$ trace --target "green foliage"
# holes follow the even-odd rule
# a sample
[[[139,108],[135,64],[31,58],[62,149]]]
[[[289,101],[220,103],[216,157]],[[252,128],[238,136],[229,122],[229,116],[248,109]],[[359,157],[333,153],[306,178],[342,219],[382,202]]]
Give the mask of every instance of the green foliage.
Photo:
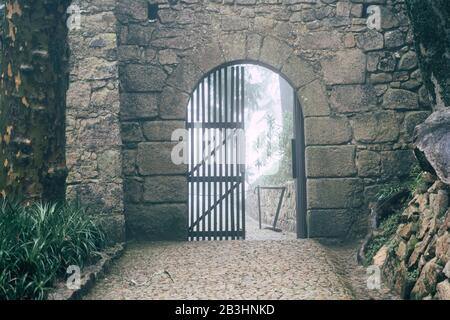
[[[380,224],[379,232],[371,241],[368,245],[366,251],[366,264],[369,265],[373,262],[373,258],[376,254],[383,246],[383,245],[387,244],[389,249],[389,253],[391,254],[395,247],[395,243],[393,237],[401,220],[401,212],[397,212],[389,216]]]
[[[414,166],[409,174],[406,178],[387,184],[378,192],[377,196],[378,200],[383,200],[388,198],[395,194],[405,190],[409,192],[411,196],[413,193],[422,182],[422,172],[418,166]]]
[[[81,268],[86,264],[92,262],[100,249],[104,246],[105,240],[104,233],[95,223],[94,218],[86,214],[84,210],[72,205],[63,205],[35,203],[29,206],[24,206],[10,200],[1,200],[0,205],[0,300],[19,299],[45,299],[55,280],[64,275],[68,266],[76,265]]]
[[[293,115],[291,112],[283,113],[283,126],[276,125],[271,116],[266,117],[268,129],[264,134],[259,137],[253,147],[254,151],[262,155],[255,163],[256,168],[266,165],[270,159],[274,154],[281,156],[279,171],[276,175],[261,176],[255,184],[263,184],[276,185],[284,183],[288,180],[292,180],[292,150],[291,141],[293,134]]]
[[[408,271],[407,276],[407,280],[410,282],[415,283],[419,277],[419,273],[420,274],[418,269],[415,269],[411,271]]]

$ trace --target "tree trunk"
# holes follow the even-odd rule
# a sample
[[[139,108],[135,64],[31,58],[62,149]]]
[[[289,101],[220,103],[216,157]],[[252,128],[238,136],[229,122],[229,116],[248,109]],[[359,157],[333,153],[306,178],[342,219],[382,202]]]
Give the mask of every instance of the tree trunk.
[[[437,109],[450,106],[450,0],[406,0],[408,12],[413,28],[415,44],[424,81]]]
[[[65,196],[65,181],[67,173],[65,166],[65,97],[68,81],[67,64],[68,58],[66,16],[66,10],[70,0],[55,1],[51,0],[7,0],[5,4],[5,16],[2,27],[2,62],[0,131],[1,135],[0,164],[2,168],[0,175],[0,190],[3,196],[15,196],[27,199],[63,200]]]

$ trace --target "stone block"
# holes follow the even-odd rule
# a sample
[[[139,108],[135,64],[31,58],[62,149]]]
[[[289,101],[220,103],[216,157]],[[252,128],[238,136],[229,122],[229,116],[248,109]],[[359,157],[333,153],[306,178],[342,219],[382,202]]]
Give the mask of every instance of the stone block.
[[[148,143],[141,143],[138,145],[137,160],[137,165],[139,173],[144,176],[150,175],[173,174],[183,174],[187,172],[187,165],[177,165],[172,162],[171,156],[173,149],[176,145],[176,143],[162,142],[150,142]]]
[[[391,151],[381,152],[381,172],[383,176],[388,177],[400,177],[409,175],[413,165],[416,161],[412,150],[397,150],[395,151]]]
[[[268,64],[275,68],[280,69],[291,54],[293,49],[284,42],[277,39],[269,36],[264,39],[261,49],[260,57],[260,61]]]
[[[403,110],[414,110],[419,108],[418,99],[418,95],[413,92],[401,89],[389,89],[384,96],[384,107],[388,109]]]
[[[326,145],[343,144],[348,143],[351,139],[351,128],[348,119],[344,117],[312,117],[305,119],[305,140],[307,146],[316,145]]]
[[[307,214],[308,228],[308,236],[312,238],[344,238],[347,236],[352,223],[352,214],[351,210],[309,210]]]
[[[125,91],[130,92],[150,92],[161,91],[165,83],[167,76],[165,72],[161,68],[149,65],[145,65],[129,64],[121,68],[121,78],[123,87]]]
[[[144,141],[144,136],[143,136],[140,124],[136,122],[123,122],[122,124],[122,128],[121,132],[122,136],[122,141],[125,143],[141,142]]]
[[[375,113],[359,114],[353,118],[352,122],[355,139],[359,142],[366,143],[378,143],[393,142],[397,140],[399,136],[399,124],[395,112],[373,112]]]
[[[394,30],[390,31],[387,31],[384,35],[386,48],[390,49],[400,47],[404,45],[405,43],[405,37],[406,39],[405,33],[399,30]]]
[[[188,59],[184,59],[176,68],[170,76],[171,77],[167,80],[167,84],[174,88],[178,88],[180,90],[185,93],[191,93],[194,89],[194,87],[198,81],[200,81],[204,73],[204,72],[191,61]],[[174,90],[169,88],[168,90]],[[170,94],[170,92],[166,94]]]
[[[403,55],[400,60],[399,65],[399,70],[411,70],[416,68],[418,64],[418,61],[416,53],[412,51],[409,51]]]
[[[356,146],[328,146],[324,147],[306,147],[306,167],[307,177],[317,178],[318,177],[350,177],[356,175],[355,156]]]
[[[160,102],[159,112],[162,119],[177,119],[184,120],[186,117],[187,108],[189,101],[189,95],[175,88],[171,87],[166,87],[161,95]]]
[[[186,126],[184,121],[149,121],[142,124],[142,130],[145,137],[148,141],[165,141],[167,142],[172,141],[172,135],[175,130],[180,129],[185,129]]]
[[[188,196],[188,190],[187,188],[188,184],[186,176],[154,176],[145,178],[144,187],[143,200],[146,202],[156,203],[173,202],[187,202]]]
[[[325,116],[330,115],[330,109],[329,105],[328,100],[325,94],[325,90],[318,79],[303,87],[299,89],[298,93],[299,99],[303,112],[304,117]]]
[[[383,48],[384,46],[384,41],[383,34],[377,31],[373,30],[369,30],[365,32],[358,35],[356,39],[358,47],[367,52],[368,51],[378,50]]]
[[[380,173],[380,168],[381,158],[379,153],[373,151],[363,150],[358,152],[357,159],[358,175],[361,177],[365,177],[378,176]]]
[[[111,149],[97,152],[97,161],[99,176],[103,181],[108,181],[112,182],[121,177],[122,169],[122,160],[121,149],[117,148],[118,149]]]
[[[322,60],[321,63],[326,83],[330,85],[339,84],[361,84],[365,82],[366,57],[365,54],[358,49],[350,49],[348,50],[337,51],[334,56]]]
[[[145,205],[128,205],[125,209],[125,215],[127,223],[127,236],[129,239],[153,241],[161,241],[165,240],[170,241],[182,241],[187,240],[187,206],[184,204],[147,204]]]
[[[333,110],[339,113],[346,113],[368,111],[376,108],[377,102],[377,94],[375,88],[371,85],[340,85],[332,87],[330,102]]]
[[[126,149],[124,150],[123,151],[123,174],[127,176],[131,175],[135,175],[137,173],[136,168],[136,164],[137,150],[130,149]]]
[[[128,0],[118,0],[116,8],[116,15],[119,21],[124,23],[136,21],[134,22],[145,22],[148,18],[148,5],[147,1],[139,0],[130,1]]]
[[[430,113],[431,112],[424,111],[420,111],[418,112],[412,112],[408,113],[405,115],[404,124],[403,126],[405,134],[405,138],[408,142],[412,142],[414,133],[415,127],[422,123],[429,117]]]
[[[158,114],[158,94],[138,93],[122,93],[121,96],[121,112],[120,110],[122,120],[137,120],[142,119],[155,118]]]
[[[142,201],[143,193],[143,183],[142,178],[138,178],[134,177],[132,178],[128,178],[124,180],[124,198],[126,203],[139,203]]]
[[[340,34],[335,31],[313,31],[315,32],[304,33],[299,35],[299,40],[298,38],[299,45],[302,49],[307,50],[339,49],[340,49],[344,46],[340,38]]]
[[[291,55],[293,56],[289,57],[282,67],[281,72],[283,74],[290,80],[292,85],[294,89],[302,87],[310,83],[317,78],[317,74],[309,64],[305,61],[296,55]],[[315,94],[319,96],[318,101],[324,93],[319,90],[323,90],[317,86],[315,88],[316,91]]]
[[[307,182],[308,209],[331,209],[354,208],[359,207],[363,202],[363,187],[360,179],[352,178],[338,178],[334,179],[309,179]]]

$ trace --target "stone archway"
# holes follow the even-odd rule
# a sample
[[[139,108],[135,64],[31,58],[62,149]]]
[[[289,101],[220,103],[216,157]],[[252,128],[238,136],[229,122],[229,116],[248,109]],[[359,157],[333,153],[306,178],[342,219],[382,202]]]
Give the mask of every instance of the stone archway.
[[[411,141],[411,129],[426,116],[426,100],[417,93],[423,91],[411,41],[407,36],[409,27],[407,19],[402,19],[402,1],[391,0],[381,5],[389,23],[376,31],[366,28],[362,3],[343,1],[287,1],[272,3],[237,1],[224,3],[204,0],[171,4],[158,0],[158,19],[148,20],[148,0],[115,0],[102,3],[77,0],[82,10],[82,29],[70,32],[71,58],[71,82],[68,96],[67,129],[68,195],[92,206],[93,210],[104,212],[114,230],[121,230],[125,216],[129,237],[159,240],[168,239],[183,239],[182,227],[185,223],[180,214],[185,208],[184,190],[180,189],[184,170],[167,163],[172,145],[169,133],[185,120],[186,107],[190,94],[201,77],[216,66],[233,61],[252,61],[264,64],[285,75],[297,91],[305,119],[306,163],[309,233],[310,237],[326,237],[341,238],[364,231],[367,219],[367,205],[386,180],[407,175],[414,158],[408,149]]]

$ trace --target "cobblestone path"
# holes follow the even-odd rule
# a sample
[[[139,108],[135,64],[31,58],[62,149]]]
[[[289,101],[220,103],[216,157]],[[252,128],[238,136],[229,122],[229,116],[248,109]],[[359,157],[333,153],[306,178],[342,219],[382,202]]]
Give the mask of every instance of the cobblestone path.
[[[285,240],[283,241],[240,241],[131,244],[122,257],[118,260],[104,279],[100,280],[85,299],[355,299],[354,295],[331,261],[326,248],[312,240]]]

